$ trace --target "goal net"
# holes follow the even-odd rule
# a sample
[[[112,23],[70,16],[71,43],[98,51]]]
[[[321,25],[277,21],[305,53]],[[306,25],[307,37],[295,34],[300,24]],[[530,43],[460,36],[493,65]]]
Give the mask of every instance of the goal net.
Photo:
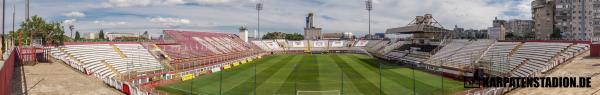
[[[297,91],[297,94],[295,95],[341,95],[341,92],[338,90],[328,90],[326,91]]]

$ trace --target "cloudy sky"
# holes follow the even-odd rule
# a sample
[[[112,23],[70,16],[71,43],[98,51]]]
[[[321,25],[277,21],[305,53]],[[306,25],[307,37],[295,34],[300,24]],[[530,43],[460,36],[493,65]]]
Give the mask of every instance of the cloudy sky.
[[[82,32],[98,32],[101,28],[107,32],[123,32],[140,33],[146,30],[155,35],[161,34],[161,30],[169,29],[236,33],[239,27],[245,25],[249,27],[251,31],[257,29],[257,13],[255,9],[255,4],[260,1],[264,2],[264,9],[261,13],[261,32],[303,32],[304,18],[308,12],[316,12],[316,26],[323,28],[323,32],[353,32],[360,35],[368,33],[368,13],[365,9],[365,0],[360,0],[30,0],[30,14],[41,16],[50,22],[60,22],[64,25],[74,25],[76,30]],[[496,17],[503,19],[531,19],[530,0],[374,0],[374,9],[371,16],[373,32],[383,32],[388,28],[404,26],[410,22],[415,16],[429,13],[446,28],[450,29],[455,25],[466,28],[481,29],[491,26],[492,20]],[[6,31],[12,30],[12,19],[13,6],[16,7],[16,23],[18,29],[19,22],[24,20],[25,0],[6,0],[7,4],[6,15]]]

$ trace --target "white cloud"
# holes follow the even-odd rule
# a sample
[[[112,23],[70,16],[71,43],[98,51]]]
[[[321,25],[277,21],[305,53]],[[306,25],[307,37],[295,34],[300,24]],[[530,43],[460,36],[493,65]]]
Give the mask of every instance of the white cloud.
[[[85,17],[86,15],[84,13],[76,11],[71,11],[73,12],[64,13],[63,15],[69,18],[76,18]]]
[[[103,25],[110,26],[119,25],[123,25],[127,24],[127,22],[121,21],[114,22],[110,21],[101,21],[97,20],[92,23]]]
[[[103,1],[102,6],[107,7],[139,7],[158,6],[168,6],[179,5],[188,3],[207,4],[223,4],[239,2],[246,2],[248,1],[253,2],[256,0],[108,0],[104,2]]]
[[[74,19],[67,19],[69,20],[64,20],[62,24],[65,25],[72,25],[73,24],[78,20]]]
[[[106,7],[129,7],[146,6],[155,6],[172,5],[183,4],[185,3],[184,0],[109,0],[101,4]]]
[[[531,19],[532,14],[531,13],[532,11],[531,6],[531,2],[534,0],[521,0],[517,6],[516,4],[516,9],[518,9],[520,13],[520,17],[518,18],[523,19]]]
[[[156,17],[154,18],[150,18],[149,21],[155,23],[159,23],[170,27],[175,26],[186,25],[191,23],[192,22],[188,19],[175,18],[163,17]]]

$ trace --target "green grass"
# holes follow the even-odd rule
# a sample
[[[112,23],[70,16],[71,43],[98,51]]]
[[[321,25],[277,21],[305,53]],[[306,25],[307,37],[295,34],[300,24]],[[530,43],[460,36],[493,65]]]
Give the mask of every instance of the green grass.
[[[462,82],[444,78],[442,83],[442,77],[432,74],[404,67],[386,63],[383,61],[365,55],[357,54],[297,54],[295,55],[283,55],[269,56],[254,61],[249,64],[244,64],[224,71],[198,77],[194,79],[164,86],[157,87],[157,89],[171,94],[180,95],[196,94],[203,95],[219,95],[220,92],[224,95],[253,95],[255,90],[258,95],[294,95],[298,91],[324,91],[337,90],[349,95],[380,95],[380,87],[383,95],[410,95],[414,94],[423,95],[438,95],[443,94],[450,95],[464,90]],[[381,71],[381,86],[380,84],[379,63],[383,63]],[[256,81],[254,75],[254,65],[256,65]]]

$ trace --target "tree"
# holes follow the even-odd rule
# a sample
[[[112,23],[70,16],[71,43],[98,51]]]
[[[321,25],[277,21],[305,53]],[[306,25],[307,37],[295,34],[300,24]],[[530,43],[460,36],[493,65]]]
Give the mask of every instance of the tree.
[[[263,35],[263,39],[284,39],[285,38],[285,34],[281,32],[269,32],[271,33],[267,33],[264,37]]]
[[[103,29],[102,28],[99,32],[98,37],[99,35],[99,39],[103,40],[105,38],[104,35]]]
[[[263,39],[279,39],[294,40],[302,40],[304,39],[303,35],[296,33],[291,34],[279,32],[269,32],[271,33],[267,33],[264,37],[263,35]]]
[[[69,39],[65,34],[64,36],[64,32],[62,28],[59,23],[49,23],[44,20],[40,17],[37,15],[27,19],[23,22],[22,22],[20,26],[21,28],[17,29],[17,32],[13,32],[10,34],[13,38],[15,45],[22,43],[22,45],[27,45],[31,44],[33,38],[34,39],[41,39],[42,43],[42,44],[47,45],[51,44],[52,45],[59,45],[63,44],[64,41]]]
[[[537,38],[536,37],[536,36],[535,32],[525,32],[524,38],[527,39]]]
[[[550,38],[555,39],[562,39],[561,31],[557,28],[556,27],[550,36]]]
[[[286,34],[285,37],[286,40],[302,40],[305,38],[303,36],[297,33],[292,33],[294,34]]]
[[[81,40],[79,31],[77,31],[75,32],[75,36],[74,40],[77,41]]]
[[[509,32],[505,37],[505,38],[510,39],[511,39],[515,38],[515,34],[514,36],[513,32]]]

